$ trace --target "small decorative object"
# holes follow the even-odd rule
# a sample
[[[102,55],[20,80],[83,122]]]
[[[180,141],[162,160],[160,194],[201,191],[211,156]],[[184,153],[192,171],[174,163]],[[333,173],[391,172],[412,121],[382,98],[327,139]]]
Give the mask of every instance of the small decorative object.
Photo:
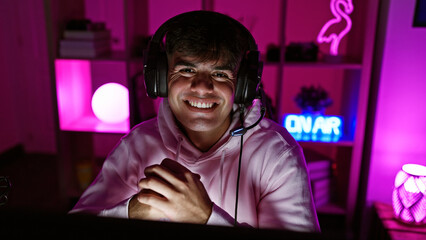
[[[79,186],[81,190],[85,190],[90,184],[93,180],[93,171],[91,162],[86,160],[85,162],[84,160],[82,161],[76,165],[77,181],[78,179]]]
[[[269,62],[279,62],[280,60],[280,47],[274,44],[269,44],[267,47],[266,61],[267,60]]]
[[[402,169],[396,175],[394,189],[392,195],[392,204],[395,216],[404,222],[409,223],[422,224],[426,223],[426,167],[418,164],[406,164],[402,166]]]
[[[291,42],[287,47],[286,45],[285,57],[286,61],[290,61],[309,62],[315,61],[317,60],[318,50],[318,46],[313,42],[302,42],[294,43],[296,42]]]
[[[337,61],[341,58],[338,54],[338,48],[341,40],[350,30],[352,26],[352,22],[349,16],[353,11],[354,7],[351,0],[330,0],[330,9],[334,17],[324,24],[319,33],[317,37],[318,43],[330,43],[330,55],[325,56],[325,59],[331,61]],[[325,34],[332,26],[338,24],[345,24],[344,29],[339,33],[335,33]]]
[[[2,206],[6,204],[8,200],[8,195],[10,191],[11,187],[12,186],[10,181],[8,177],[4,176],[0,176],[0,206]]]
[[[295,98],[295,100],[296,104],[302,109],[302,113],[319,113],[323,114],[326,108],[332,104],[332,100],[329,98],[328,94],[321,86],[315,87],[313,85],[309,87],[303,86],[301,89],[300,94],[299,92]]]
[[[86,18],[82,20],[71,20],[66,24],[66,28],[63,34],[63,39],[60,40],[59,45],[59,53],[61,57],[68,58],[93,58],[105,55],[111,52],[111,33],[109,29],[106,29],[105,23],[101,22],[92,22]]]

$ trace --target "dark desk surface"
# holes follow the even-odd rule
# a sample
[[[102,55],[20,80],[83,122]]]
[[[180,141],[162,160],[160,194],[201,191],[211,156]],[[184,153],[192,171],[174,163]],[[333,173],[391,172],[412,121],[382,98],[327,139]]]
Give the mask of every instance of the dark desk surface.
[[[308,239],[312,240],[327,239],[334,239],[332,237],[314,233],[305,233],[268,229],[257,229],[241,227],[225,227],[178,223],[145,221],[137,220],[107,218],[91,216],[77,215],[64,215],[40,213],[33,213],[10,211],[0,211],[0,239],[22,239],[31,237],[33,239],[131,239],[209,239],[297,239],[301,240]]]
[[[426,240],[426,224],[420,225],[415,225],[404,223],[396,219],[394,215],[392,206],[388,204],[376,202],[374,205],[375,211],[377,215],[380,220],[382,226],[385,230],[388,236],[385,238],[393,240]]]

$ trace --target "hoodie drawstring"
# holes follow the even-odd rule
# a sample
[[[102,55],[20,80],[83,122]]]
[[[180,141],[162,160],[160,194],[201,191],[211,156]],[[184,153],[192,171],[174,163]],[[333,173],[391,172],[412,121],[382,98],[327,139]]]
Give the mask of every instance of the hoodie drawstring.
[[[223,196],[223,172],[224,164],[226,149],[223,149],[221,156],[220,165],[220,186],[219,184],[220,190],[220,198],[221,204],[223,207],[223,199],[224,201]]]
[[[178,138],[177,151],[176,149],[175,161],[178,161],[180,153],[183,140],[182,136],[179,135]]]

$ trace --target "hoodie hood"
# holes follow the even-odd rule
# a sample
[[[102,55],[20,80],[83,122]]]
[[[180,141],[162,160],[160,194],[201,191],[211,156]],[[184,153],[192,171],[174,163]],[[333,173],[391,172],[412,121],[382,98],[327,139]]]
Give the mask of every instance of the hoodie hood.
[[[160,105],[158,116],[158,124],[161,137],[167,149],[175,154],[181,160],[189,164],[198,162],[214,158],[217,156],[220,157],[224,154],[222,150],[226,150],[227,155],[239,150],[240,144],[240,137],[233,137],[228,133],[232,130],[240,126],[239,105],[234,104],[232,113],[232,117],[230,126],[225,133],[214,146],[211,147],[207,152],[203,152],[196,148],[177,125],[176,120],[170,108],[167,97],[165,98]],[[244,113],[244,126],[249,126],[255,123],[260,117],[260,100],[255,100],[252,106],[246,109]],[[244,136],[249,136],[254,129],[250,129]]]

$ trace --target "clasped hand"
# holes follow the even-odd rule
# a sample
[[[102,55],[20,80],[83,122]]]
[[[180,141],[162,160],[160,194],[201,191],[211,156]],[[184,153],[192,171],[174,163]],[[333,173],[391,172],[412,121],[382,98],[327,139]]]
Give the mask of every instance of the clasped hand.
[[[203,185],[200,180],[200,175],[193,173],[189,170],[175,161],[168,159],[164,159],[160,165],[154,165],[147,167],[144,171],[146,177],[140,180],[138,184],[140,192],[133,197],[129,204],[129,218],[134,218],[148,220],[166,220],[178,222],[197,223],[203,224],[207,222],[212,210],[212,203]]]

